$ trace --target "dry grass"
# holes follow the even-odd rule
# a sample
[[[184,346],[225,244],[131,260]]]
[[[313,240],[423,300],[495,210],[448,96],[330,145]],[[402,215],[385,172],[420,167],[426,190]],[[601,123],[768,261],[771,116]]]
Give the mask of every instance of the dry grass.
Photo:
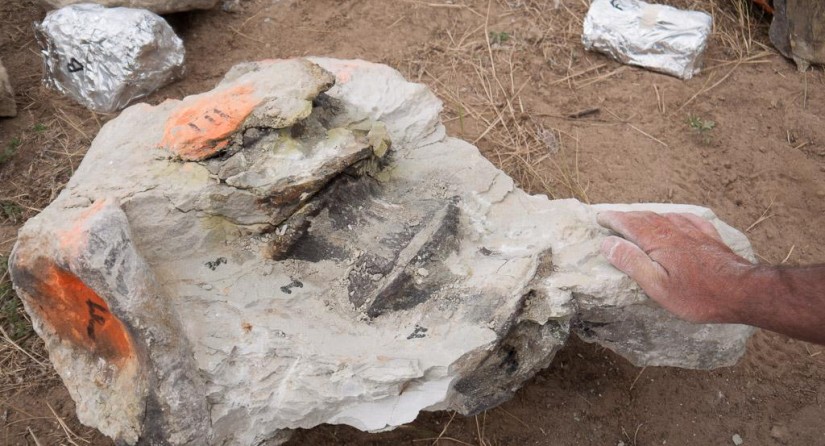
[[[752,0],[706,0],[708,10],[713,17],[714,26],[713,37],[715,43],[729,54],[735,56],[729,59],[740,60],[745,59],[759,52],[770,52],[774,51],[764,39],[764,13],[754,8]]]
[[[19,148],[6,162],[7,166],[0,168],[0,180],[4,185],[0,198],[0,224],[18,225],[38,212],[54,199],[74,172],[92,139],[90,132],[99,127],[92,117],[83,123],[63,112],[55,114],[55,118],[43,123],[37,123],[31,128],[23,130],[13,138]],[[35,151],[23,149],[37,148]]]
[[[13,427],[5,418],[10,410],[24,415],[29,438],[36,444],[58,444],[44,438],[38,438],[28,423],[39,418],[26,413],[16,405],[14,396],[25,389],[37,386],[53,385],[57,381],[57,376],[48,361],[42,340],[36,336],[21,303],[13,291],[8,275],[5,257],[0,257],[0,395],[4,395],[0,402],[0,413],[4,417],[4,436],[8,437],[8,430]]]
[[[488,412],[484,411],[480,416],[476,415],[473,419],[475,426],[475,443],[471,443],[457,438],[446,435],[447,432],[456,416],[457,412],[453,411],[449,419],[437,437],[433,437],[421,438],[412,440],[413,444],[424,442],[430,442],[431,446],[454,444],[469,446],[498,446],[503,444],[495,440],[488,439],[486,434],[487,416]],[[502,409],[499,409],[514,418],[527,427],[525,423]]]
[[[483,8],[455,5],[472,11],[471,24],[447,30],[444,35],[430,43],[423,58],[400,62],[409,76],[430,85],[446,104],[445,121],[457,130],[458,135],[476,144],[487,157],[514,178],[521,187],[533,193],[543,193],[552,198],[575,197],[587,202],[587,185],[580,172],[578,162],[579,139],[556,128],[548,128],[538,119],[540,114],[528,108],[522,97],[527,86],[534,82],[571,86],[596,83],[612,75],[605,64],[578,71],[574,69],[576,55],[570,50],[580,38],[580,14],[568,7],[555,8],[552,2],[529,1],[517,2],[494,2],[490,0]],[[534,79],[529,70],[529,58],[538,57],[557,68],[560,75],[558,79]],[[518,28],[505,23],[512,17],[518,17]],[[437,5],[416,3],[424,7],[441,7]]]
[[[549,114],[530,109],[522,95],[533,92],[538,84],[544,88],[565,88],[577,92],[597,87],[599,83],[609,81],[631,68],[606,59],[583,57],[580,43],[582,20],[588,8],[587,1],[552,2],[528,0],[489,0],[485,2],[455,2],[446,6],[440,3],[410,2],[422,8],[448,8],[470,12],[442,35],[437,36],[415,57],[395,62],[409,77],[430,85],[445,102],[445,120],[453,133],[476,144],[487,158],[515,179],[518,185],[532,193],[541,193],[553,198],[573,197],[588,203],[588,182],[579,159],[580,148],[578,135],[565,132],[562,125],[548,124],[547,120],[561,122],[579,118],[566,113]],[[730,79],[732,74],[742,65],[764,63],[773,50],[768,45],[767,24],[762,13],[754,10],[749,0],[705,0],[689,2],[672,1],[675,6],[708,11],[715,19],[703,84],[691,97],[668,113],[682,116],[686,107],[701,101],[704,95]],[[637,125],[617,117],[618,122],[667,149],[668,144]],[[552,78],[543,74],[546,70],[529,70],[536,59],[550,66],[557,76]],[[655,92],[662,114],[666,112],[662,91],[657,87]]]
[[[12,289],[7,268],[7,258],[0,256],[0,395],[10,395],[15,391],[38,384],[46,380],[52,379],[53,372],[48,363],[42,341],[35,335],[30,321],[19,300]]]

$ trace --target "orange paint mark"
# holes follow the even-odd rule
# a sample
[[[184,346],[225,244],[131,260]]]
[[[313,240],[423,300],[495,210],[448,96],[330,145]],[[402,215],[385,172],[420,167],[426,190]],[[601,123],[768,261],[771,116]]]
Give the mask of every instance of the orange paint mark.
[[[39,310],[42,320],[50,325],[58,336],[108,361],[120,362],[134,356],[134,349],[132,343],[123,323],[112,314],[107,303],[93,290],[72,273],[61,268],[49,260],[39,260],[30,274],[37,279],[31,294]]]
[[[337,84],[344,84],[348,83],[352,80],[353,72],[358,68],[358,64],[347,63],[343,63],[335,73],[336,81]]]
[[[336,73],[336,83],[340,84],[344,84],[349,83],[352,77],[352,73],[350,69],[346,68]]]
[[[766,1],[768,0],[754,0],[755,3],[768,13],[773,14],[775,13],[774,8]]]
[[[184,160],[195,161],[209,158],[225,148],[228,144],[227,138],[237,131],[243,122],[260,102],[251,85],[241,85],[233,88],[208,94],[174,112],[167,121],[163,138],[160,145]]]
[[[85,229],[85,225],[89,218],[103,209],[107,203],[107,200],[96,200],[90,207],[81,212],[75,222],[69,230],[59,234],[59,241],[61,250],[71,254],[79,252],[81,248],[85,246],[87,242],[88,234]]]

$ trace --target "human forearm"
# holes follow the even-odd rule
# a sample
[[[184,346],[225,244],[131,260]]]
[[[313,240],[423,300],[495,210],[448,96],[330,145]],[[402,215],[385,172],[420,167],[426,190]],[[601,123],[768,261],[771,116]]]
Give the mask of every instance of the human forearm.
[[[753,270],[739,279],[741,293],[736,299],[739,303],[735,312],[731,314],[729,322],[748,324],[787,335],[796,338],[825,345],[825,265],[820,266],[789,268],[783,267],[755,266]]]
[[[604,239],[601,251],[612,264],[635,280],[649,297],[680,318],[694,323],[742,323],[782,333],[797,338],[825,345],[825,266],[790,268],[755,265],[733,252],[723,241],[713,226],[705,220],[689,214],[657,214],[646,212],[607,212],[598,214],[598,222],[625,238],[613,236]]]

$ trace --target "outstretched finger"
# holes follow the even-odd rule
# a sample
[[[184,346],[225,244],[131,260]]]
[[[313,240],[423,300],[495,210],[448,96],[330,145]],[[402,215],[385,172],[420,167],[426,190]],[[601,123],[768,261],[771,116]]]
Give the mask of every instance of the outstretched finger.
[[[656,294],[661,285],[663,278],[664,272],[661,266],[655,262],[643,251],[639,247],[628,241],[619,237],[609,236],[604,239],[601,245],[602,254],[618,269],[626,274],[636,281],[648,295]]]
[[[605,211],[597,214],[597,222],[601,225],[619,234],[623,237],[637,245],[643,250],[647,251],[654,248],[654,244],[662,238],[667,238],[672,223],[660,215],[652,212],[644,211],[619,212],[617,211]]]

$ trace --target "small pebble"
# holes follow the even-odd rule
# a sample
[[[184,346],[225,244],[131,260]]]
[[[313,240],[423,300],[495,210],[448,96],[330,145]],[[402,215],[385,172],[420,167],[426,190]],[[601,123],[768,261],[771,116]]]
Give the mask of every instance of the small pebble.
[[[423,277],[427,277],[429,275],[429,271],[427,269],[423,268],[419,268],[417,271],[417,274]]]
[[[742,438],[739,434],[734,434],[732,438],[733,443],[737,446],[741,446],[744,442]]]
[[[788,429],[784,426],[779,425],[771,426],[770,436],[778,441],[783,444],[785,444],[787,439],[788,439],[789,435]]]

